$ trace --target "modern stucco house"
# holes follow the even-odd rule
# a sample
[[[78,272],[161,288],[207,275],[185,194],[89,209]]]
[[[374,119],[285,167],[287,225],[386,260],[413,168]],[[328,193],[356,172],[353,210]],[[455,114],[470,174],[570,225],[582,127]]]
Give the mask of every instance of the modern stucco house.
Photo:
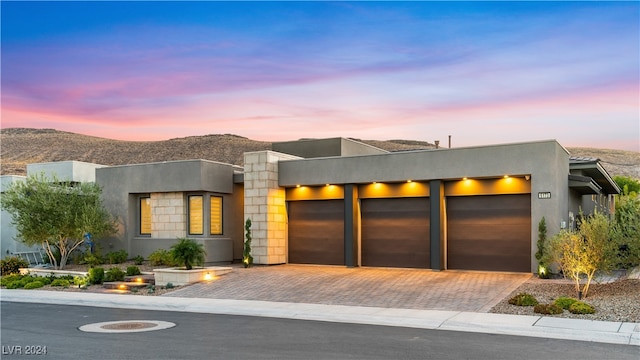
[[[241,260],[246,218],[252,219],[253,253],[255,264],[300,263],[357,266],[535,272],[537,265],[535,258],[538,223],[544,216],[551,236],[562,228],[574,226],[580,210],[587,214],[597,208],[605,212],[613,211],[613,196],[621,191],[597,159],[571,158],[567,150],[554,140],[477,147],[389,152],[348,139],[336,138],[274,143],[271,151],[244,153],[244,167],[203,160],[192,160],[95,168],[95,180],[102,186],[105,204],[120,224],[118,234],[103,242],[104,251],[124,249],[132,256],[147,256],[157,248],[167,248],[179,237],[193,238],[204,244],[208,262],[228,262]]]

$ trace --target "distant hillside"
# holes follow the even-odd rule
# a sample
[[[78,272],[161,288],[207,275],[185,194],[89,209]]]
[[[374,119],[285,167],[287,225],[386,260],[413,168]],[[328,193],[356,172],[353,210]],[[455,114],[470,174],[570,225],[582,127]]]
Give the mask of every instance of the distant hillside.
[[[117,165],[191,159],[204,159],[239,165],[243,164],[243,153],[250,151],[271,150],[271,142],[257,141],[231,134],[196,136],[159,141],[140,142],[136,141],[122,141],[89,136],[50,129],[36,129],[12,128],[0,130],[1,158],[0,174],[5,175],[11,174],[22,175],[26,174],[26,164],[56,161],[73,160],[95,163],[105,165]],[[600,158],[610,175],[623,175],[640,178],[640,152],[587,148],[568,148],[572,155]],[[410,140],[393,140],[383,141],[354,139],[390,151],[400,151],[435,148],[432,143]]]

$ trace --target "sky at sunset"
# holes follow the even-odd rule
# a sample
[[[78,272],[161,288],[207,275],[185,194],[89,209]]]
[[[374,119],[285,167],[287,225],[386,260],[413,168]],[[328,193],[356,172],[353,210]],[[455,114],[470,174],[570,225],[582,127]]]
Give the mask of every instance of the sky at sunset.
[[[554,139],[566,146],[583,146],[640,151],[640,2],[74,2],[1,2],[1,127],[49,128],[120,140],[158,140],[206,134],[235,134],[257,140],[272,141],[342,136],[376,140],[405,139],[446,142],[449,134],[455,147]]]

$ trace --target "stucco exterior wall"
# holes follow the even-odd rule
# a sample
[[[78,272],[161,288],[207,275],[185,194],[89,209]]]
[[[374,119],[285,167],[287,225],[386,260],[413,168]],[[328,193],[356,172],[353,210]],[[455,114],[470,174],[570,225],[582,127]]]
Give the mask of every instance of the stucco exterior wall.
[[[232,165],[203,160],[189,160],[158,163],[117,166],[98,169],[96,173],[96,180],[103,188],[103,200],[106,207],[117,220],[119,226],[117,234],[104,241],[105,251],[124,249],[132,256],[140,255],[146,257],[152,252],[160,248],[167,249],[176,242],[178,237],[190,237],[203,244],[207,253],[205,262],[231,262],[234,257],[234,243],[242,241],[242,229],[238,227],[238,204],[242,195],[241,188],[234,184],[234,172],[241,169]],[[187,215],[186,197],[191,193],[209,194],[223,197],[223,235],[187,235]],[[138,202],[141,195],[150,195],[152,206],[152,236],[140,236],[138,226]]]
[[[285,187],[293,187],[299,185],[346,184],[365,184],[373,181],[393,183],[400,183],[409,180],[425,181],[436,180],[459,180],[465,177],[477,179],[490,178],[496,179],[506,175],[523,178],[527,176],[530,182],[532,227],[531,232],[531,271],[535,272],[537,266],[534,255],[537,250],[537,225],[544,215],[551,236],[560,230],[560,224],[568,219],[568,191],[569,153],[554,140],[537,142],[477,147],[430,150],[350,157],[339,157],[281,161],[279,165],[279,185]],[[551,198],[539,199],[538,193],[551,193]]]
[[[75,161],[63,161],[59,162],[37,163],[27,165],[27,175],[33,175],[44,172],[45,176],[51,177],[55,175],[60,181],[85,182],[95,182],[95,169],[106,167],[107,166],[98,164]]]

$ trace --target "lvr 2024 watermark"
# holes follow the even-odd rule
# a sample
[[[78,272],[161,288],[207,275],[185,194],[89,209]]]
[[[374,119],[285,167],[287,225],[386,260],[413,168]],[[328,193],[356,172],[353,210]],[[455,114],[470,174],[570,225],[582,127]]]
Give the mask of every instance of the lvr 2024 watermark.
[[[4,357],[4,355],[47,355],[47,346],[35,345],[1,345],[1,353]]]

